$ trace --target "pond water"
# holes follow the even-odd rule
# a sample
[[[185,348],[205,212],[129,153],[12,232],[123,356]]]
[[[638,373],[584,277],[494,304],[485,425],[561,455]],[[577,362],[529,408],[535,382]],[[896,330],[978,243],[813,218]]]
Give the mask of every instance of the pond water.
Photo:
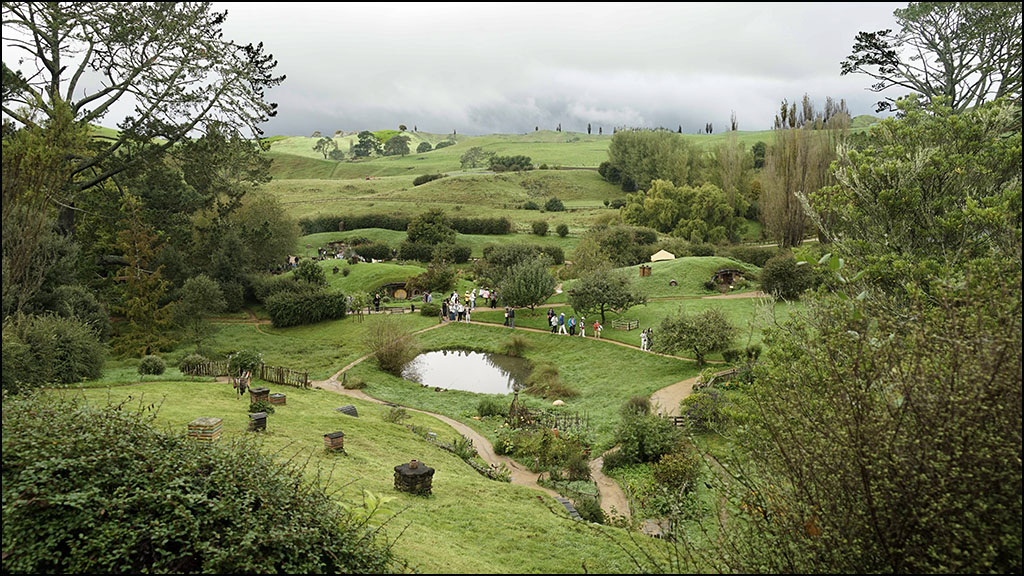
[[[524,385],[530,373],[530,362],[524,359],[500,354],[484,353],[456,350],[441,350],[421,354],[408,364],[403,372],[403,377],[426,386],[488,394],[512,394],[515,384]]]

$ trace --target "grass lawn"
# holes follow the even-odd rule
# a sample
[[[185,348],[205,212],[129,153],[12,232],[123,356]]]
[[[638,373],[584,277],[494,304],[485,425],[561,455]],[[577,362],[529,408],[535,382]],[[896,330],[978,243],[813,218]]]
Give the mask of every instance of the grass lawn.
[[[385,515],[373,517],[378,522],[388,519],[383,532],[395,541],[394,552],[421,571],[429,573],[559,573],[580,571],[585,562],[587,570],[613,574],[636,570],[617,543],[628,544],[625,532],[612,528],[599,529],[569,519],[563,507],[534,490],[485,479],[455,456],[428,443],[401,425],[384,421],[385,408],[321,390],[302,390],[286,387],[272,387],[272,391],[286,393],[288,402],[268,417],[267,432],[254,435],[247,432],[247,400],[238,399],[229,384],[205,382],[164,382],[82,391],[91,404],[126,402],[129,407],[156,405],[159,411],[154,426],[175,434],[184,434],[187,423],[200,416],[223,418],[223,443],[235,438],[256,436],[259,448],[278,459],[304,464],[309,479],[324,481],[338,503],[345,506],[360,505],[364,490],[389,497]],[[431,497],[417,497],[393,490],[393,467],[414,458],[436,469]],[[410,422],[434,430],[440,439],[454,437],[457,433],[437,419],[413,413]],[[345,432],[346,456],[323,451],[323,434],[340,430]],[[359,413],[358,419],[339,413],[333,408],[354,403]]]

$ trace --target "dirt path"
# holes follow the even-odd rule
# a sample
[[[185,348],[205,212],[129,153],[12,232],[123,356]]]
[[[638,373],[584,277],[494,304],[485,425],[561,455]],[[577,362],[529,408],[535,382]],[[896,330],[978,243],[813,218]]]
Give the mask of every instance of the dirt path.
[[[693,377],[676,383],[655,392],[651,395],[650,399],[651,409],[653,413],[665,416],[680,416],[680,402],[691,394],[697,377]]]

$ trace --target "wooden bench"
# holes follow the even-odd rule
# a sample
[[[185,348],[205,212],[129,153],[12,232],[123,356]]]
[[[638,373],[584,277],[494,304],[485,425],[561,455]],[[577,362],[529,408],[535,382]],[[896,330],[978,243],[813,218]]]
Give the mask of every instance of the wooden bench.
[[[612,323],[612,327],[616,329],[624,330],[628,331],[639,327],[639,320],[631,320],[621,319],[619,320],[614,320]]]

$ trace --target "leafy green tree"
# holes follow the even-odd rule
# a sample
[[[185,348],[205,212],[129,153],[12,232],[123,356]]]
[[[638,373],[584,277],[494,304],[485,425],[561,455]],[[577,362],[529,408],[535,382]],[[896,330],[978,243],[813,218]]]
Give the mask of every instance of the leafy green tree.
[[[389,138],[384,147],[384,156],[390,156],[399,155],[404,156],[410,153],[409,143],[410,139],[408,136],[400,135]]]
[[[646,304],[646,296],[634,289],[629,278],[623,274],[613,271],[605,266],[585,273],[568,291],[568,302],[578,314],[600,314],[602,325],[606,322],[606,312],[622,312],[635,305]]]
[[[432,145],[428,142],[425,141],[420,143],[417,147],[417,153],[423,153],[428,152],[432,150]]]
[[[858,32],[852,53],[842,64],[842,74],[866,74],[876,81],[870,88],[874,93],[897,87],[904,88],[922,96],[924,102],[929,102],[941,97],[954,112],[961,112],[990,100],[1003,97],[1019,100],[1021,95],[1021,33],[1022,15],[1021,4],[1012,2],[912,2],[905,8],[893,11],[900,31]],[[895,100],[888,98],[878,103],[878,111],[896,110]]]
[[[25,59],[21,66],[29,71],[15,90],[4,89],[3,113],[25,127],[45,127],[61,124],[66,113],[77,126],[98,125],[111,109],[131,99],[136,109],[120,123],[114,136],[94,140],[89,150],[64,157],[57,171],[66,175],[60,193],[62,228],[73,231],[74,207],[80,192],[94,187],[129,168],[147,162],[173,149],[193,132],[217,123],[236,133],[246,130],[249,136],[263,134],[258,126],[276,114],[276,105],[265,100],[265,90],[281,83],[285,77],[272,74],[277,62],[260,45],[241,45],[226,38],[222,30],[227,14],[214,12],[209,3],[64,4],[40,2],[3,4],[4,39]],[[88,87],[89,70],[103,71],[104,85]]]
[[[452,226],[451,221],[443,211],[435,208],[428,211],[414,218],[410,223],[407,230],[408,240],[414,243],[432,245],[453,243],[457,234]]]
[[[537,220],[532,223],[531,226],[533,234],[540,236],[546,236],[548,231],[549,226],[547,221],[541,220]]]
[[[729,240],[738,240],[741,218],[737,217],[724,192],[716,186],[707,183],[698,188],[686,186],[676,187],[670,181],[656,180],[651,183],[649,192],[628,195],[626,205],[622,210],[623,222],[651,227],[661,232],[668,233],[695,243],[711,242],[719,243]]]
[[[637,190],[647,190],[653,180],[659,179],[669,181],[678,186],[698,184],[700,179],[701,154],[685,140],[677,135],[667,131],[643,130],[617,130],[614,135],[608,151],[610,165],[618,172],[623,183],[623,189],[632,188],[630,192]]]
[[[339,162],[345,160],[345,152],[337,148],[333,148],[328,154],[328,159],[334,161]]]
[[[488,164],[490,160],[495,154],[491,152],[486,152],[480,147],[470,147],[460,158],[460,166],[464,169],[468,167],[473,168]],[[436,148],[441,148],[440,143]]]
[[[535,309],[535,306],[542,303],[554,293],[555,280],[547,270],[549,262],[546,258],[537,258],[520,263],[513,267],[506,278],[501,282],[499,291],[503,302],[507,305],[515,307],[530,307],[531,311]]]
[[[569,228],[567,224],[561,223],[556,226],[556,232],[558,236],[564,238],[569,234]]]
[[[831,222],[827,232],[837,254],[855,263],[876,284],[892,292],[910,279],[922,283],[941,270],[956,272],[972,260],[994,257],[1020,262],[1021,246],[1021,145],[1019,108],[992,102],[958,115],[938,102],[924,109],[912,98],[900,103],[903,118],[885,120],[874,126],[862,149],[846,151],[838,161],[837,184],[812,197],[813,206]]]
[[[1021,268],[991,263],[970,267],[963,282],[937,283],[927,295],[917,289],[910,299],[900,299],[903,314],[891,314],[888,304],[877,298],[816,300],[806,316],[767,333],[767,348],[757,368],[752,394],[756,416],[740,445],[745,446],[743,469],[744,474],[716,478],[731,497],[745,504],[715,550],[740,546],[744,553],[730,557],[713,550],[704,550],[713,561],[731,571],[748,572],[755,566],[771,572],[941,573],[1016,572],[1021,565],[1021,399]]]
[[[120,272],[123,280],[119,287],[120,303],[114,310],[124,316],[125,320],[112,342],[115,351],[121,354],[139,357],[169,348],[171,341],[167,336],[170,322],[171,306],[161,302],[168,289],[168,282],[161,277],[161,267],[152,268],[151,264],[162,243],[160,239],[152,229],[141,221],[141,205],[137,197],[126,194],[122,201],[122,211],[125,215],[118,238],[118,245],[124,253],[126,265]]]
[[[532,158],[523,155],[507,156],[503,156],[491,155],[489,159],[489,165],[490,169],[496,172],[513,171],[527,171],[533,169]]]
[[[197,352],[201,349],[203,341],[213,332],[213,325],[209,320],[210,316],[225,310],[227,305],[220,287],[218,283],[206,275],[199,275],[186,281],[179,291],[178,300],[174,307],[173,318],[175,323],[184,332],[186,339],[195,343]]]
[[[695,315],[689,314],[682,310],[678,314],[664,318],[660,326],[656,347],[667,352],[693,351],[699,366],[705,366],[707,354],[724,350],[730,346],[735,335],[735,330],[725,316],[720,310],[713,308]]]
[[[293,273],[296,280],[314,286],[327,286],[327,281],[326,274],[321,266],[316,262],[312,260],[303,260],[298,264]]]
[[[762,141],[758,141],[752,146],[751,150],[753,157],[753,166],[755,170],[760,170],[764,165],[765,157],[767,148],[767,144]]]
[[[816,279],[816,273],[810,264],[806,262],[797,262],[792,254],[787,253],[770,258],[765,264],[762,269],[760,278],[763,291],[776,297],[788,300],[797,299],[804,292],[814,286]]]
[[[368,157],[373,154],[380,155],[383,151],[382,146],[378,138],[371,131],[363,131],[358,134],[358,143],[353,146],[352,152],[355,157]]]
[[[337,142],[333,138],[325,137],[320,137],[313,147],[313,150],[322,154],[325,160],[326,160],[333,151],[338,150]]]

